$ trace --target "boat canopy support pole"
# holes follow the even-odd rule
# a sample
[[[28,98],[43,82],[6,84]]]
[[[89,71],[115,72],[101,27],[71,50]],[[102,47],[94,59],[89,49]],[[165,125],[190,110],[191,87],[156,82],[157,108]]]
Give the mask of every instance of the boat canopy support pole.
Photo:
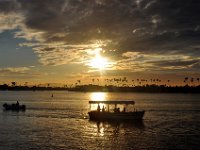
[[[115,110],[117,108],[117,104],[115,104]]]

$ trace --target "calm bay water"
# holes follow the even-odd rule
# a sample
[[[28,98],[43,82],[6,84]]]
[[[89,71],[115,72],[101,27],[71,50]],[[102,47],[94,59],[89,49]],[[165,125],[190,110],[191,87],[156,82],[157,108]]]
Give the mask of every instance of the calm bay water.
[[[21,103],[26,104],[27,108],[26,112],[6,112],[1,109],[0,112],[0,150],[19,150],[38,149],[42,150],[65,149],[188,149],[199,149],[200,143],[200,94],[155,94],[133,93],[84,93],[60,91],[30,91],[26,92],[6,91],[0,91],[0,105],[6,102],[9,103],[16,103],[17,99]],[[137,109],[142,109],[146,110],[143,122],[138,123],[134,122],[99,122],[89,121],[87,117],[87,113],[89,109],[88,101],[92,99],[117,100],[135,100]],[[53,92],[54,98],[50,97]]]

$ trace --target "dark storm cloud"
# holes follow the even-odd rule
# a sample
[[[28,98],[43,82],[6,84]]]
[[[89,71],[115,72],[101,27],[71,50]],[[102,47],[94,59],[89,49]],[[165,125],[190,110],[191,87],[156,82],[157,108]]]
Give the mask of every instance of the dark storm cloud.
[[[0,0],[0,12],[3,13],[1,12],[6,13],[16,11],[18,9],[18,5],[15,1],[7,0]]]
[[[76,43],[76,44],[88,42],[98,39],[101,40],[105,40],[109,39],[114,40],[118,38],[127,33],[127,27],[128,25],[131,32],[131,27],[129,21],[133,20],[133,16],[131,16],[128,8],[131,7],[131,1],[125,3],[121,3],[118,1],[99,1],[89,0],[83,1],[79,0],[57,1],[52,1],[48,0],[39,1],[35,0],[31,1],[23,1],[21,0],[20,3],[25,13],[26,18],[25,22],[26,26],[30,28],[39,30],[46,31],[46,36],[45,38],[47,41],[56,40],[56,38],[53,34],[57,33],[61,33],[63,34],[62,38],[57,36],[58,40],[64,40],[68,43]]]
[[[169,0],[165,1],[161,0],[124,0],[126,1],[118,0],[68,0],[64,1],[46,0],[18,0],[18,1],[25,16],[25,23],[28,28],[46,31],[46,40],[62,40],[68,43],[75,43],[77,44],[90,41],[95,39],[102,40],[112,40],[116,43],[107,48],[115,48],[124,51],[139,50],[137,51],[158,50],[162,48],[164,50],[185,48],[185,45],[191,45],[196,44],[200,37],[200,1],[196,0]],[[14,9],[14,5],[9,1],[3,1],[1,4],[1,10]],[[55,33],[63,33],[63,37],[56,37]],[[184,39],[187,44],[182,44]]]
[[[42,32],[43,42],[47,43],[56,42],[63,42],[66,44],[89,44],[95,41],[99,41],[106,42],[103,47],[106,55],[114,56],[119,58],[124,52],[136,52],[152,54],[163,54],[168,53],[175,54],[179,53],[193,56],[200,57],[200,48],[199,44],[200,36],[200,0],[19,0],[15,1],[0,1],[1,5],[0,6],[1,11],[7,11],[16,10],[24,15],[24,23],[27,29],[31,29]],[[46,48],[50,51],[54,51],[55,50]]]
[[[200,61],[198,60],[194,60],[186,61],[179,60],[175,61],[164,61],[152,62],[148,62],[154,64],[156,66],[162,67],[173,66],[189,66],[187,67],[192,66],[193,66],[197,64],[199,64]]]
[[[154,51],[161,52],[173,50],[192,50],[188,48],[192,45],[198,45],[200,37],[200,19],[199,21],[200,15],[200,1],[196,0],[186,1],[188,0],[172,0],[170,1],[157,0],[153,1],[142,1],[140,5],[140,12],[145,16],[143,22],[139,19],[135,20],[141,23],[138,29],[134,29],[133,35],[123,39],[119,41],[118,45],[121,49],[130,50],[128,49],[150,52]]]
[[[191,65],[191,68],[198,69],[199,72],[200,70],[200,61],[197,62]]]
[[[46,41],[59,40],[64,41],[67,43],[73,43],[77,44],[84,43],[88,43],[92,40],[109,40],[113,41],[112,45],[108,45],[103,48],[112,49],[118,49],[119,54],[126,51],[163,52],[171,50],[193,50],[188,48],[192,45],[198,45],[200,37],[200,0],[169,0],[165,1],[161,0],[116,0],[68,0],[64,1],[46,0],[18,0],[19,3],[26,17],[25,22],[26,26],[32,29],[42,30],[46,32],[45,37]],[[62,36],[57,36],[56,33],[62,33]]]

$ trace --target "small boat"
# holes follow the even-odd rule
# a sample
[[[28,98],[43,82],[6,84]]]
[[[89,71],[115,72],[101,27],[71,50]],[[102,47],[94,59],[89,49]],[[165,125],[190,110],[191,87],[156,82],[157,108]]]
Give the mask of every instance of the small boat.
[[[96,110],[92,110],[88,112],[91,121],[92,120],[142,120],[145,112],[144,110],[142,111],[138,111],[135,109],[127,111],[126,108],[127,107],[129,107],[129,105],[133,105],[132,106],[136,103],[133,101],[89,101],[90,106],[94,104],[98,105]],[[123,105],[124,107],[122,111],[120,111],[120,108],[116,106],[119,105]],[[109,105],[114,105],[114,109],[109,110],[111,106]],[[103,107],[101,108],[100,109],[100,104]],[[107,109],[105,109],[105,106],[107,106]]]
[[[19,105],[18,103],[16,104],[10,104],[5,103],[2,105],[4,108],[4,110],[8,111],[6,110],[17,111],[25,111],[26,109],[26,105]]]

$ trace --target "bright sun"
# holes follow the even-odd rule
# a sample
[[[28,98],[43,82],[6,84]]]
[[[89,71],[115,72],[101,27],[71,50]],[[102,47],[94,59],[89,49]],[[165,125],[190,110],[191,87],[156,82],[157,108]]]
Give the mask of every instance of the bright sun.
[[[89,66],[93,68],[96,68],[102,70],[106,68],[106,66],[107,68],[109,64],[108,63],[107,59],[101,56],[100,54],[100,50],[98,49],[96,49],[95,52],[95,57],[89,62]]]

